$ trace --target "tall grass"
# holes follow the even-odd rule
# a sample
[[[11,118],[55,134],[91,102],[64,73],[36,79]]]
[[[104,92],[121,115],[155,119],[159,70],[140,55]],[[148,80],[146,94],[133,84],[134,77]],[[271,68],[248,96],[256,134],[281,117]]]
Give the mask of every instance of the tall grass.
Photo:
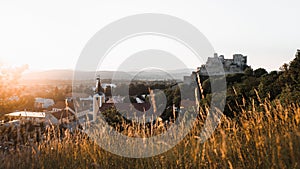
[[[300,108],[299,104],[282,105],[279,101],[260,100],[260,105],[253,105],[247,109],[243,108],[234,118],[228,118],[223,116],[221,122],[211,138],[204,143],[200,143],[199,135],[205,119],[204,115],[206,110],[200,110],[199,117],[190,133],[177,145],[167,152],[160,155],[149,158],[139,159],[133,159],[118,156],[105,151],[85,135],[81,133],[71,133],[67,130],[61,133],[54,127],[48,129],[44,136],[44,140],[39,143],[33,141],[29,138],[24,147],[20,146],[9,150],[0,150],[0,168],[102,168],[202,168],[300,168]],[[141,130],[130,129],[123,131],[134,135],[137,133],[146,133]]]

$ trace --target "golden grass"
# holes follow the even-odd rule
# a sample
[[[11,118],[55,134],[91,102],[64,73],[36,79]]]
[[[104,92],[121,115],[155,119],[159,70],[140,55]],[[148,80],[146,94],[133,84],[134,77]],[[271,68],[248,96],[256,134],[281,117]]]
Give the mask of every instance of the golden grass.
[[[167,152],[160,155],[149,158],[139,159],[134,159],[117,156],[103,150],[95,143],[82,134],[71,134],[67,131],[63,134],[67,135],[61,140],[58,132],[54,127],[49,130],[45,136],[45,140],[41,143],[28,143],[28,146],[16,150],[6,151],[0,150],[0,168],[106,168],[210,168],[300,168],[300,108],[299,104],[293,104],[284,106],[278,101],[271,102],[267,101],[261,101],[260,105],[254,105],[248,110],[244,109],[238,114],[236,118],[231,119],[223,116],[221,122],[211,138],[204,143],[200,143],[199,137],[203,123],[200,117],[195,124],[192,131],[176,146]],[[124,132],[131,132],[144,133],[141,131],[133,130]],[[201,109],[200,116],[205,113]]]

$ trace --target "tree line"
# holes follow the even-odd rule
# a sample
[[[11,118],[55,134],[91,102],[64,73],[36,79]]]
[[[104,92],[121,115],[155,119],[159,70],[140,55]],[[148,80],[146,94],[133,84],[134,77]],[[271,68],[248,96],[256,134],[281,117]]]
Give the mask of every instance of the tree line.
[[[250,67],[246,68],[243,73],[232,74],[226,75],[227,91],[225,108],[224,113],[229,116],[233,116],[243,111],[240,110],[248,107],[258,103],[265,99],[269,99],[271,101],[277,99],[283,104],[298,103],[300,102],[300,50],[297,50],[295,57],[289,64],[286,63],[281,66],[279,71],[274,71],[268,72],[263,68],[259,68],[254,70]],[[206,76],[200,76],[201,82],[203,89],[203,94],[205,98],[201,100],[202,105],[206,103],[210,104],[210,100],[212,95],[211,90],[210,79]]]

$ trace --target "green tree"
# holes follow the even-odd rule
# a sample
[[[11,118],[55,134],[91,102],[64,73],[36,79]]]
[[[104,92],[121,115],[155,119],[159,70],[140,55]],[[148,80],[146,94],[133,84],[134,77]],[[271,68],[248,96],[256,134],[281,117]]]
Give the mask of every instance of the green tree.
[[[284,71],[280,78],[279,79],[279,83],[284,84],[283,88],[282,86],[283,91],[280,95],[280,99],[286,102],[300,102],[300,58],[300,50],[297,50],[295,57],[290,63],[289,65],[284,64],[283,67],[282,65]]]
[[[247,67],[249,68],[246,68],[244,72],[246,76],[253,76],[253,69],[251,67]]]
[[[254,71],[254,76],[258,78],[266,74],[268,74],[268,72],[263,68],[259,68],[255,70]]]
[[[260,84],[258,86],[258,90],[261,98],[264,98],[269,97],[270,100],[272,100],[276,98],[281,92],[282,88],[281,83],[278,82],[278,80],[280,75],[281,74],[276,71],[273,71],[268,74],[262,76],[260,80]]]

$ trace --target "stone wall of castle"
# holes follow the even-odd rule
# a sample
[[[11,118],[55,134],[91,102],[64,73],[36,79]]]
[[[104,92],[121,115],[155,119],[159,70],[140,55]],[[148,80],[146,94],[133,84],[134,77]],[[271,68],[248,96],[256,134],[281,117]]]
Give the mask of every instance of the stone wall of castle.
[[[200,67],[198,67],[197,72],[201,74],[199,75],[208,75],[208,70],[210,73],[210,75],[217,75],[225,73],[225,74],[242,73],[245,69],[247,66],[247,56],[245,56],[241,54],[234,54],[232,59],[225,59],[223,55],[218,56],[217,52],[216,54],[215,52],[214,57],[209,57],[206,63]],[[223,66],[223,71],[222,69]]]

